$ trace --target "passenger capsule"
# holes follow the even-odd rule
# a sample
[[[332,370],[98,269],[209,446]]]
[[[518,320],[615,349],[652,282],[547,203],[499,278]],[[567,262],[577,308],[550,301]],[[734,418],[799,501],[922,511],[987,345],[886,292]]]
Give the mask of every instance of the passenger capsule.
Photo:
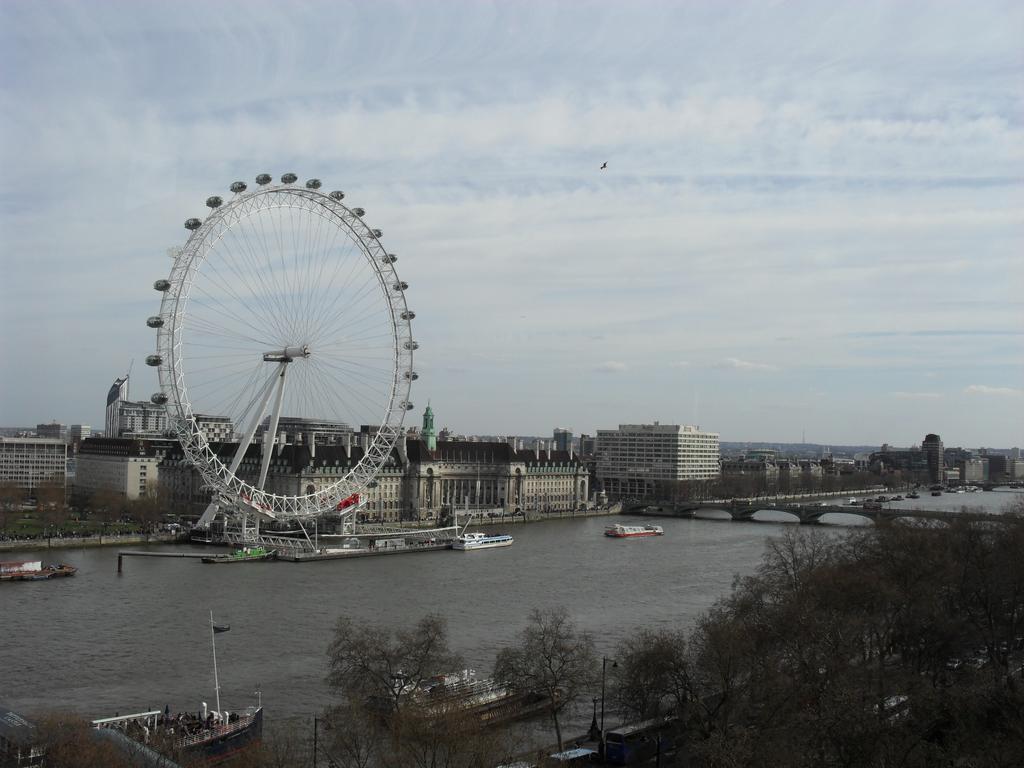
[[[396,254],[390,253],[385,255],[382,259],[383,263],[390,264],[397,262],[398,258]]]
[[[237,194],[242,192],[246,190],[247,186],[244,182],[240,181],[236,181],[230,185],[230,191]]]
[[[378,229],[372,229],[371,231],[375,238],[380,238],[384,235],[383,234],[382,230]]]
[[[414,409],[414,405],[412,402],[408,401],[402,401],[400,406],[406,410],[412,410]]]
[[[408,310],[401,312],[401,318],[405,320],[411,320],[415,318],[415,312]]]
[[[163,360],[161,355],[148,355],[145,359],[146,364],[152,367],[156,367],[162,364]]]
[[[335,200],[339,201],[344,199],[345,195],[343,191],[336,190],[329,193],[329,196]]]
[[[407,350],[412,351],[418,349],[419,346],[417,342],[409,340],[405,342],[403,346]]]
[[[167,403],[168,399],[167,395],[161,392],[152,394],[150,399],[153,404],[160,405],[164,405]]]
[[[320,180],[316,178],[307,180],[306,184],[306,188],[315,190],[319,189],[322,185]]]
[[[365,210],[359,207],[351,208],[352,213],[358,217],[361,217],[365,215]]]
[[[153,285],[154,289],[161,292],[165,292],[171,289],[171,284],[169,280],[165,279],[160,279],[155,281]]]
[[[191,218],[186,221],[184,225],[186,229],[191,230],[195,230],[199,228],[202,224],[201,220],[197,218]]]
[[[147,319],[146,323],[148,327],[153,328],[159,328],[163,327],[164,323],[164,319],[160,316],[152,316]]]
[[[393,290],[398,291],[403,291],[408,289],[409,285],[406,281],[399,281],[393,284]]]
[[[281,182],[285,184],[291,184],[297,181],[297,175],[293,173],[287,173],[281,176]]]
[[[405,371],[405,377],[407,380],[414,381],[419,378],[418,373],[411,371]]]
[[[261,185],[265,185],[271,183],[272,178],[269,174],[264,173],[257,175],[256,180],[257,184]]]
[[[222,197],[214,195],[206,199],[206,204],[209,208],[214,209],[221,206],[223,202]]]

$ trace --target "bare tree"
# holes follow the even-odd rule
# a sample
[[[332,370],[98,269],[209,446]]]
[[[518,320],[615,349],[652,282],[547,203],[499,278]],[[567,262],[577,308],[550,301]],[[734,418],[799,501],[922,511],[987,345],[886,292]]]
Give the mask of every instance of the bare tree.
[[[352,703],[362,705],[369,701],[376,702],[389,714],[398,712],[407,697],[424,681],[434,676],[452,671],[460,665],[460,659],[448,647],[446,619],[437,615],[428,615],[420,620],[412,630],[396,630],[380,625],[357,622],[347,617],[340,617],[336,625],[333,640],[328,650],[329,664],[328,684]]]
[[[500,650],[495,663],[495,677],[518,690],[540,693],[547,698],[559,748],[563,743],[559,714],[564,708],[572,704],[581,693],[592,688],[596,681],[598,664],[593,641],[588,633],[578,631],[565,608],[560,607],[544,611],[535,608],[530,615],[528,625],[521,633],[518,645]]]
[[[667,706],[680,711],[688,700],[691,687],[685,633],[680,630],[658,630],[642,629],[634,635],[622,641],[615,652],[618,666],[613,669],[613,697],[622,711],[638,719],[650,718],[662,713]]]
[[[128,756],[110,742],[102,740],[88,722],[76,715],[63,712],[50,712],[35,717],[37,744],[44,750],[46,768],[129,768],[132,764]]]

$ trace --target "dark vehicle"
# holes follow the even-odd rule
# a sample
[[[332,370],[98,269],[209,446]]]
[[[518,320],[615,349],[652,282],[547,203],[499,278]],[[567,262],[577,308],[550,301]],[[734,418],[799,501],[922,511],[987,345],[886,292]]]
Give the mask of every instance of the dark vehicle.
[[[672,729],[676,722],[675,718],[655,718],[608,731],[605,737],[605,762],[610,765],[632,765],[655,757],[660,752],[664,756],[674,749],[674,742],[672,738]]]

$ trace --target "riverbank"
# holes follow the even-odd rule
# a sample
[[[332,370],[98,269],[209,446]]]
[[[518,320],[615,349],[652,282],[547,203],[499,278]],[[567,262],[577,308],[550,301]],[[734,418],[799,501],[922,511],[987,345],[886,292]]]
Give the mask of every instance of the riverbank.
[[[34,550],[47,549],[74,549],[113,546],[132,544],[167,544],[188,542],[188,533],[137,533],[135,534],[99,535],[84,537],[54,537],[5,541],[0,542],[0,551]]]

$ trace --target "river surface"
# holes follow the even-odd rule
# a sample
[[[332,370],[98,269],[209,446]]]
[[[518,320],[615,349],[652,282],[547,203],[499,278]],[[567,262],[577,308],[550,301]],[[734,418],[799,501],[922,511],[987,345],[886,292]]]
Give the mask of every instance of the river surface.
[[[118,547],[3,553],[3,560],[39,559],[66,562],[80,568],[75,578],[0,584],[0,704],[28,713],[45,709],[70,709],[90,718],[157,708],[192,709],[215,701],[208,612],[232,629],[216,636],[223,708],[252,705],[259,689],[269,718],[312,715],[331,700],[323,681],[333,625],[340,616],[406,628],[431,611],[447,617],[452,646],[476,669],[489,674],[497,650],[514,642],[532,609],[566,605],[580,627],[594,634],[600,652],[611,655],[617,643],[639,626],[691,628],[698,615],[729,590],[735,575],[751,573],[762,559],[766,540],[793,526],[789,515],[766,510],[757,514],[760,522],[736,523],[713,519],[726,513],[707,511],[698,519],[659,518],[664,537],[615,541],[601,535],[607,523],[637,519],[599,517],[505,526],[516,537],[513,547],[479,552],[440,551],[345,561],[251,563],[219,568],[182,558],[125,558],[123,575],[116,574]],[[955,510],[966,505],[997,513],[1021,494],[1008,491],[928,497],[895,506]],[[866,522],[855,516],[831,515],[825,520],[836,531]],[[165,551],[220,551],[182,545]]]

